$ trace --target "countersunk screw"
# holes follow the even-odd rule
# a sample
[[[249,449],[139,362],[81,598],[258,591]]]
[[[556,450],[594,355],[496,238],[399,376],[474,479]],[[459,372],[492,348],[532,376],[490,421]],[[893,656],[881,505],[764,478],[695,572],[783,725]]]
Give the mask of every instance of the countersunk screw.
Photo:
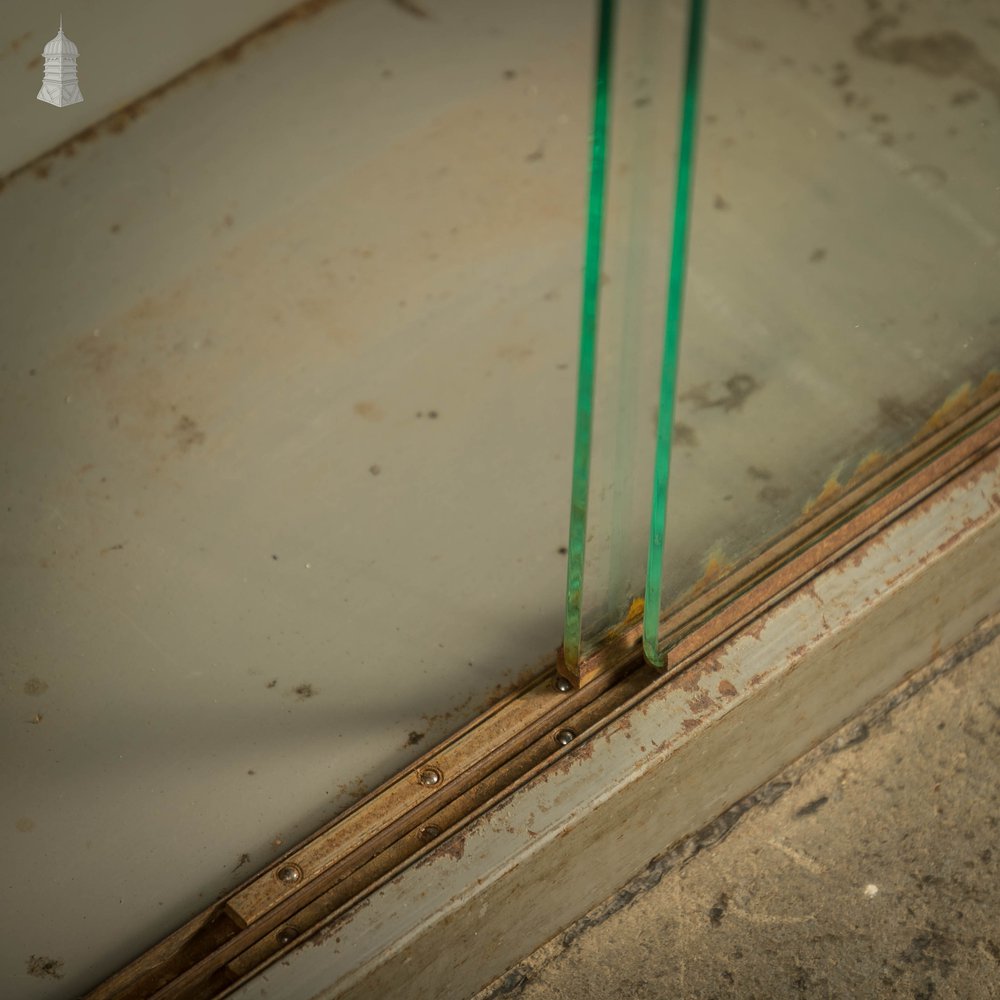
[[[443,779],[441,771],[434,767],[427,767],[420,771],[417,776],[420,784],[424,786],[434,786],[440,784]]]
[[[559,731],[555,737],[555,741],[561,746],[566,746],[575,738],[576,734],[573,730],[567,728]]]
[[[441,835],[441,828],[435,825],[429,825],[422,828],[419,833],[419,837],[422,842],[429,843]]]
[[[564,677],[558,676],[555,682],[555,688],[558,692],[567,693],[573,689],[572,683]]]
[[[300,932],[295,926],[286,926],[279,931],[277,935],[277,940],[279,944],[286,945],[299,936]]]
[[[294,864],[285,864],[276,871],[276,876],[281,883],[292,884],[299,882],[303,876],[301,868]]]

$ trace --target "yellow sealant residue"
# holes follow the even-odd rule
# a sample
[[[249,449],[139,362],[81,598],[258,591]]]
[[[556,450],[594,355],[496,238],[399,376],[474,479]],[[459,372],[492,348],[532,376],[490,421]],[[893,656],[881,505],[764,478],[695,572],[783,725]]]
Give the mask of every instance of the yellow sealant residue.
[[[720,547],[716,546],[710,552],[706,560],[705,569],[702,576],[693,587],[690,592],[691,596],[695,596],[701,593],[734,568],[733,564],[725,558]]]
[[[1000,370],[991,369],[974,389],[969,381],[960,386],[947,397],[942,405],[924,424],[917,437],[923,437],[941,429],[966,409],[983,401],[1000,390]]]
[[[944,402],[922,427],[917,436],[919,438],[927,435],[943,428],[959,413],[969,408],[973,401],[973,394],[971,383],[966,382],[951,393]]]
[[[976,403],[997,392],[1000,391],[1000,370],[992,369],[984,378],[974,394]]]
[[[605,641],[615,640],[623,637],[625,633],[631,626],[642,618],[644,607],[644,597],[634,597],[631,602],[624,618],[607,630],[605,637]]]
[[[883,466],[888,461],[889,457],[886,453],[880,450],[874,450],[862,459],[849,480],[848,485],[851,486],[858,484]]]
[[[913,440],[917,441],[945,427],[961,413],[1000,390],[1000,370],[990,370],[974,390],[970,382],[966,382],[949,394],[942,404],[923,425]],[[846,483],[841,483],[840,476],[843,466],[838,467],[824,485],[819,494],[804,505],[802,514],[807,515],[833,502],[846,490],[857,485],[887,463],[891,457],[884,452],[875,449],[862,459]]]
[[[805,503],[802,511],[803,515],[808,515],[818,508],[824,507],[836,500],[845,490],[845,484],[841,483],[839,477],[842,467],[842,463],[827,480],[819,494]]]

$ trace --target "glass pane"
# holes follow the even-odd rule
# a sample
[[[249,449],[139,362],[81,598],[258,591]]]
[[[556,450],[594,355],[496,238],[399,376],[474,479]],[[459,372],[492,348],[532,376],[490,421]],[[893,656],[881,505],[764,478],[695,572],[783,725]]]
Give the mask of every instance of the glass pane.
[[[639,624],[645,582],[666,283],[672,204],[673,150],[676,130],[684,19],[682,8],[656,0],[622,4],[612,20],[609,4],[604,4],[605,24],[614,24],[613,68],[608,76],[610,127],[607,139],[603,231],[591,230],[588,251],[593,260],[598,238],[603,235],[600,280],[589,292],[598,300],[593,345],[588,340],[589,300],[585,295],[581,382],[578,404],[577,450],[584,449],[590,431],[589,470],[577,463],[571,531],[568,607],[564,652],[567,667],[572,674],[597,650],[606,653],[625,638],[623,626]],[[594,360],[592,403],[588,394],[590,358]],[[595,128],[595,148],[603,134],[598,124]],[[600,190],[598,174],[591,206]]]
[[[661,613],[667,622],[683,604],[835,500],[848,485],[865,481],[900,452],[998,390],[1000,358],[1000,210],[995,179],[1000,158],[1000,74],[995,57],[1000,41],[994,5],[986,0],[957,5],[942,1],[914,4],[892,17],[858,4],[759,4],[750,20],[743,5],[717,2],[710,8],[675,436],[678,448],[671,485]]]

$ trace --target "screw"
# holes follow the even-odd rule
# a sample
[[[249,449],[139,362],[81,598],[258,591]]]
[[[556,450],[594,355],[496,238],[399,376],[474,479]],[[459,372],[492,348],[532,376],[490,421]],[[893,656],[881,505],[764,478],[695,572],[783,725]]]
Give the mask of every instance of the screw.
[[[420,771],[417,776],[420,784],[426,786],[434,786],[439,784],[442,780],[442,775],[441,771],[434,767],[429,767]]]
[[[420,840],[427,843],[437,838],[442,832],[439,826],[433,825],[428,825],[420,830],[419,835]]]
[[[276,871],[276,876],[281,883],[292,884],[299,882],[303,876],[301,868],[294,864],[288,864],[283,866]]]
[[[561,746],[566,746],[575,738],[576,734],[572,729],[563,729],[556,734],[555,741]]]
[[[277,935],[277,940],[279,944],[286,945],[296,938],[301,932],[295,927],[290,925],[281,929]]]
[[[572,683],[564,677],[558,676],[555,682],[555,689],[562,693],[567,693],[571,691],[573,687]]]

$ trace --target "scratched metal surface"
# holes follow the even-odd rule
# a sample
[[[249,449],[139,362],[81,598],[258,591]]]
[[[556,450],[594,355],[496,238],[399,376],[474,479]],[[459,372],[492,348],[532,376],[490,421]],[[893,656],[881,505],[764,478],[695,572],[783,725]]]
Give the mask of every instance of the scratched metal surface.
[[[75,996],[460,724],[554,649],[560,635],[587,133],[593,11],[574,2],[345,2],[321,5],[13,178],[0,194],[2,341],[0,368],[2,734],[0,846],[19,863],[6,869],[0,977],[28,997]],[[995,269],[998,239],[988,155],[998,144],[987,2],[964,4],[966,47],[948,64],[859,55],[855,40],[874,20],[864,3],[795,6],[775,0],[759,9],[778,30],[764,41],[739,26],[737,5],[723,3],[712,35],[695,220],[689,314],[678,416],[685,432],[671,502],[673,586],[694,582],[718,537],[756,542],[782,530],[856,444],[902,446],[956,383],[984,369],[997,346]],[[857,239],[857,212],[826,212],[822,243],[792,226],[806,201],[784,206],[774,193],[824,167],[840,186],[883,192],[868,244],[885,212],[948,260],[974,261],[936,289],[939,323],[927,298],[899,303],[894,319],[906,342],[855,314],[867,303],[839,295],[837,260]],[[843,100],[836,65],[848,55],[866,94],[928,122],[888,144],[874,108]],[[804,261],[785,295],[764,300],[752,266],[768,250]],[[921,3],[897,37],[925,39],[944,29]],[[806,267],[829,268],[822,297],[799,281]],[[888,287],[906,270],[879,258]]]

